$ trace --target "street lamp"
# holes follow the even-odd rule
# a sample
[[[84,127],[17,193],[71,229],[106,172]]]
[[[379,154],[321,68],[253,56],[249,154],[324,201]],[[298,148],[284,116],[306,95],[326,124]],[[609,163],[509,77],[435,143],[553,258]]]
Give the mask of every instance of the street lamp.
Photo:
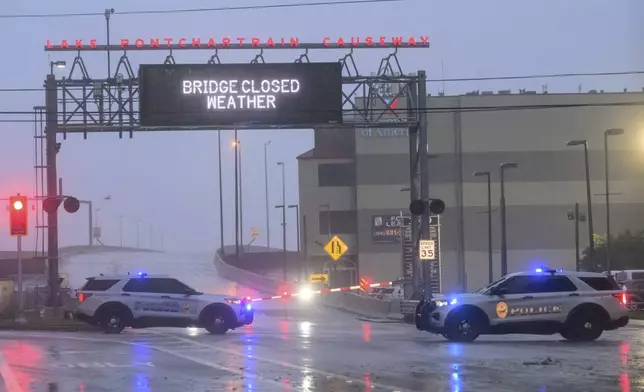
[[[606,270],[610,272],[611,270],[611,240],[610,217],[610,201],[609,178],[609,160],[608,137],[622,135],[624,134],[624,130],[619,128],[613,128],[605,130],[604,134],[605,162],[605,185],[606,217]]]
[[[286,190],[285,183],[285,166],[284,162],[277,162],[277,166],[281,166],[282,178],[282,206],[281,204],[282,212],[282,221],[283,243],[283,267],[284,281],[287,282],[287,256],[286,233],[286,219],[285,188]]]
[[[480,171],[478,172],[474,172],[472,176],[479,177],[487,177],[487,200],[488,208],[487,207],[488,220],[488,278],[490,284],[494,281],[493,276],[493,252],[492,229],[492,223],[491,190],[491,171]]]
[[[267,154],[267,147],[272,143],[269,141],[264,143],[264,157],[265,191],[265,203],[266,225],[267,247],[270,252],[270,234],[269,199],[268,175]]]
[[[506,169],[516,168],[519,166],[515,163],[508,162],[500,164],[500,181],[501,195],[500,199],[501,215],[501,276],[507,275],[508,264],[507,257],[507,240],[506,217],[505,183],[505,178],[504,174]]]
[[[592,208],[592,200],[589,169],[588,150],[588,145],[587,140],[572,140],[567,142],[567,146],[576,146],[583,145],[584,149],[586,184],[587,201],[588,209],[587,211],[588,221],[589,249],[589,259],[590,257],[592,271],[595,271],[595,255],[594,232]]]
[[[66,61],[50,61],[50,74],[53,74],[54,72],[54,68],[56,68],[61,69],[66,67]]]

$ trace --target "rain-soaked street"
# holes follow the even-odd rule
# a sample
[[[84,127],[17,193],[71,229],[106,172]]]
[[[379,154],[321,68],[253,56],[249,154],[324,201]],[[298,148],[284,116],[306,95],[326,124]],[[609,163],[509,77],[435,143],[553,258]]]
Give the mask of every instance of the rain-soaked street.
[[[316,306],[291,304],[273,303],[269,306],[261,303],[253,326],[229,332],[226,336],[213,336],[196,329],[168,329],[126,330],[120,335],[87,333],[0,332],[0,372],[8,392],[46,391],[366,391],[636,391],[642,384],[642,354],[640,350],[644,327],[631,326],[605,335],[596,343],[573,344],[562,341],[559,337],[518,336],[506,337],[484,337],[472,344],[447,343],[443,338],[416,331],[412,326],[390,323],[363,322],[350,315]]]

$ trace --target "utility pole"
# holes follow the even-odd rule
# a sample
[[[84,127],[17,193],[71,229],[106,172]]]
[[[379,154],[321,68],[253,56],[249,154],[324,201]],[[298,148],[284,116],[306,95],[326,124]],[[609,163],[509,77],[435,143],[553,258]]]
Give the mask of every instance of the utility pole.
[[[501,221],[501,257],[502,255],[501,264],[501,276],[507,275],[508,271],[507,248],[506,208],[505,189],[505,169],[516,168],[519,166],[515,163],[506,162],[500,165],[500,181],[501,195],[500,199]]]
[[[46,92],[45,102],[46,110],[46,126],[45,133],[46,135],[47,197],[57,197],[57,163],[56,155],[58,151],[57,135],[58,117],[58,97],[57,84],[55,76],[52,71],[47,77],[45,84]],[[49,294],[47,302],[47,306],[52,307],[60,306],[59,290],[58,245],[58,214],[57,209],[52,209],[52,211],[47,213],[47,241],[48,245],[47,258],[49,266],[48,271],[48,278]]]
[[[606,229],[607,233],[606,238],[606,269],[610,274],[611,268],[611,238],[610,215],[610,209],[609,164],[609,151],[608,142],[609,136],[615,136],[624,134],[624,129],[613,128],[605,131],[604,134],[605,160],[605,184],[606,220]]]
[[[268,175],[268,167],[267,152],[267,148],[271,143],[271,141],[267,141],[269,142],[264,143],[264,157],[265,191],[266,227],[267,247],[270,251],[270,225],[269,202],[269,198]]]

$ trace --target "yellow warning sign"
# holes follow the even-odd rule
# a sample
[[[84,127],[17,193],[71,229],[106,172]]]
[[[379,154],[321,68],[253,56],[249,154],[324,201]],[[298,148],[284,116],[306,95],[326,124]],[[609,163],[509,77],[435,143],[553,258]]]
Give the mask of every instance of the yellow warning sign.
[[[311,273],[310,276],[309,280],[311,283],[315,283],[324,284],[328,283],[328,274],[320,273],[321,274],[315,273]]]
[[[348,247],[338,236],[334,236],[326,245],[324,249],[333,260],[336,261],[344,254],[348,251]]]
[[[507,316],[508,312],[508,305],[504,302],[499,302],[496,306],[496,313],[498,317],[503,319],[504,318]]]

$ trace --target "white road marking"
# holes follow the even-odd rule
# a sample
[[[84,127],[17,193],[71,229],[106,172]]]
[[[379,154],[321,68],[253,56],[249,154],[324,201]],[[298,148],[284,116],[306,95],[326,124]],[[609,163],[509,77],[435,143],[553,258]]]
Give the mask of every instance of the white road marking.
[[[4,382],[7,392],[25,392],[19,384],[14,374],[6,360],[4,356],[0,352],[0,375]]]
[[[341,379],[347,381],[355,382],[366,386],[370,385],[374,385],[378,388],[394,390],[392,389],[399,390],[403,388],[370,382],[368,383],[361,379],[354,378],[343,375],[309,367],[310,366],[303,366],[259,356],[253,354],[253,359],[264,362],[273,364],[279,366],[297,370],[301,372],[307,372],[316,373],[320,375]],[[177,336],[176,338],[190,344],[209,348],[214,351],[223,352],[229,354],[243,357],[245,354],[233,350],[212,346]],[[148,333],[168,336],[161,332],[160,332],[149,331]]]
[[[135,342],[131,342],[109,339],[101,339],[68,336],[56,335],[41,333],[43,334],[20,334],[21,337],[60,339],[106,343],[116,343],[133,346],[138,345],[143,345],[153,350],[161,352],[186,360],[223,371],[259,381],[281,387],[283,387],[283,383],[255,374],[243,369],[242,370],[225,366],[199,358],[193,357],[177,351],[147,344]],[[8,392],[24,392],[22,389],[9,389]],[[0,372],[3,370],[0,367]],[[20,387],[16,384],[18,388]]]

